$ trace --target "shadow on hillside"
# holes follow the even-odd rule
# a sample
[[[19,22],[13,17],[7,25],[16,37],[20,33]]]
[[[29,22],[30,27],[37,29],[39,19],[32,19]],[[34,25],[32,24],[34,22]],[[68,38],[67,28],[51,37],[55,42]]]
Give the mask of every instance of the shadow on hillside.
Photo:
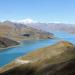
[[[75,59],[73,59],[59,64],[53,64],[55,65],[47,64],[40,67],[42,68],[34,69],[34,68],[27,66],[29,67],[25,67],[25,65],[22,65],[14,68],[8,71],[1,74],[0,75],[75,75]]]

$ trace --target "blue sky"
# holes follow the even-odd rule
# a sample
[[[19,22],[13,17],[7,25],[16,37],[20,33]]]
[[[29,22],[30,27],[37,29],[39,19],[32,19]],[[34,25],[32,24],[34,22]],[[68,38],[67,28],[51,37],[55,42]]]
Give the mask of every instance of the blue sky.
[[[19,20],[28,18],[42,22],[55,22],[70,23],[75,23],[75,0],[0,0],[0,20]]]

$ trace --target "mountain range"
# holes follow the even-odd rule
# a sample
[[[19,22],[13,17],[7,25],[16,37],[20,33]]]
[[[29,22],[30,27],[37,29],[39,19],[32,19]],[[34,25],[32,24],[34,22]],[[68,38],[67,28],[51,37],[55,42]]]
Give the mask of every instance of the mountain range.
[[[3,25],[16,26],[16,28],[30,27],[34,28],[35,29],[46,31],[48,32],[53,31],[62,31],[71,32],[71,33],[75,32],[75,24],[71,24],[59,23],[47,23],[35,22],[31,21],[33,20],[28,19],[27,20],[23,21],[25,20],[21,21],[15,22],[8,21],[8,20],[0,23],[1,24]]]
[[[32,23],[28,24],[24,24],[30,26],[37,29],[42,30],[49,32],[55,31],[53,32],[59,31],[63,31],[71,33],[75,33],[75,25],[74,24],[70,24],[60,23]]]
[[[6,37],[10,39],[21,41],[21,40],[30,39],[48,39],[53,37],[53,34],[46,31],[37,29],[24,24],[12,22],[10,21],[3,21],[5,22],[0,22],[0,36],[2,37]]]
[[[54,31],[64,31],[72,33],[75,33],[75,24],[62,23],[58,22],[50,23],[39,22],[32,19],[22,19],[24,20],[15,21],[15,22],[23,24],[37,29],[47,31],[49,32]]]

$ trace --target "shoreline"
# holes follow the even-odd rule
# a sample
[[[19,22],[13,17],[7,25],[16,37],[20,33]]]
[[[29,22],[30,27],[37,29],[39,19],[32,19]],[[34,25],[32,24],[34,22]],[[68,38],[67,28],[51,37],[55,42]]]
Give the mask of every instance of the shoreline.
[[[17,64],[16,61],[18,59],[24,56],[19,56],[21,57],[18,57],[9,63],[1,67],[0,68],[0,73],[4,72],[16,66],[19,66],[21,64]],[[19,46],[22,44],[20,40],[19,45],[13,46],[6,48],[2,48],[5,49],[6,49]],[[24,63],[28,62],[30,61],[27,61]],[[22,41],[27,41],[25,40],[24,40]],[[42,38],[41,40],[43,40]],[[52,46],[51,44],[50,46]],[[57,38],[56,37],[56,39],[57,39]],[[3,49],[3,51],[4,51],[4,50]],[[22,61],[22,63],[23,63],[23,62]],[[14,65],[14,66],[13,67],[13,65]]]
[[[18,57],[9,63],[1,67],[0,68],[0,69],[5,67],[9,65],[13,62],[15,62],[16,59],[20,59],[22,57],[26,55],[21,55],[23,56]],[[21,45],[22,43],[19,44],[19,45],[11,47],[8,47],[11,48],[16,47]],[[53,44],[51,45],[49,46],[51,46],[55,45]],[[59,39],[58,43],[60,41]],[[43,40],[42,38],[41,40]],[[25,39],[24,41],[26,41]],[[46,47],[48,47],[47,45]],[[43,48],[45,48],[44,46]],[[41,49],[40,47],[39,49]],[[5,49],[6,49],[6,48],[5,47]],[[7,48],[7,49],[8,49],[9,48]],[[4,51],[4,50],[3,49],[3,51]]]
[[[5,48],[0,48],[0,52],[5,51],[5,49],[14,48],[21,45],[20,41],[19,43],[18,41],[19,44],[14,46],[10,46]]]
[[[0,48],[0,53],[3,49],[3,51],[6,49],[12,48],[15,47],[20,46],[22,41],[21,41],[17,42],[20,43],[18,45],[6,47],[6,48]],[[39,40],[39,39],[30,39],[28,40],[22,40],[24,41],[28,41],[35,40]],[[41,39],[40,40],[44,40],[45,39]],[[48,39],[47,38],[47,40],[48,40]]]

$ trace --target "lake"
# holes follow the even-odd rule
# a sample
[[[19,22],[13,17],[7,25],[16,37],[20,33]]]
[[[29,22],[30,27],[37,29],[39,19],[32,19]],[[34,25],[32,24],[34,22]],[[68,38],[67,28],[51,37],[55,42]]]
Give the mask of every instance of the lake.
[[[9,63],[17,58],[26,54],[32,51],[36,50],[40,48],[46,47],[52,45],[61,40],[65,40],[70,42],[74,44],[75,44],[74,39],[75,41],[75,35],[64,32],[53,32],[57,38],[56,39],[52,39],[38,40],[34,40],[26,41],[28,40],[21,42],[21,45],[13,48],[9,48],[4,50],[5,51],[0,52],[0,67],[1,67]]]

